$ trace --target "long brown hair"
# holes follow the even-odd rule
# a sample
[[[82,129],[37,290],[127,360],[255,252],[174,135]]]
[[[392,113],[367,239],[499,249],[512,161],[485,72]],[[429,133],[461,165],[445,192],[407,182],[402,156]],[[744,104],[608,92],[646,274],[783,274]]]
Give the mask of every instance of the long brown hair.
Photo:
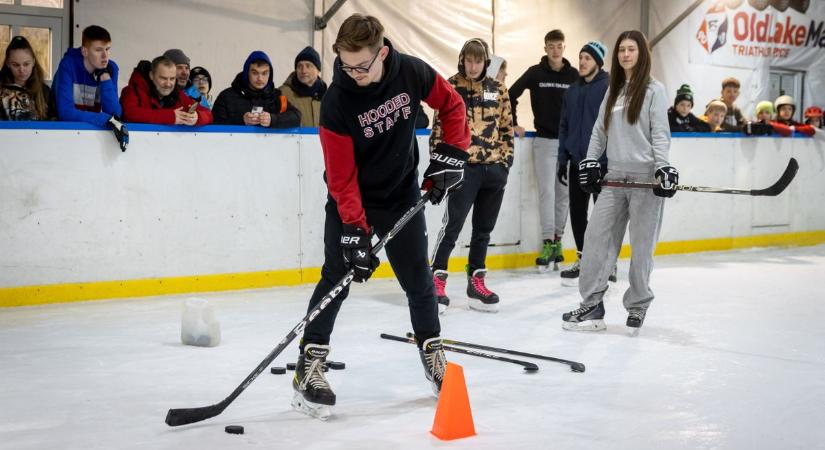
[[[627,82],[625,89],[625,102],[624,115],[629,124],[633,125],[638,121],[648,85],[650,80],[651,62],[651,54],[647,39],[643,33],[637,30],[630,30],[621,33],[616,42],[614,48],[610,73],[609,94],[605,109],[604,120],[605,133],[609,128],[612,112],[625,83]],[[639,54],[637,62],[633,69],[632,79],[626,80],[625,71],[619,63],[619,47],[621,42],[628,39],[636,42],[639,50]]]
[[[34,101],[35,111],[39,120],[43,120],[47,119],[47,100],[45,97],[43,86],[44,86],[45,72],[39,63],[35,53],[29,42],[25,37],[19,36],[15,36],[8,45],[0,71],[0,84],[13,84],[15,81],[14,76],[11,70],[7,65],[12,51],[19,50],[26,50],[31,54],[34,64],[31,74],[24,87]]]

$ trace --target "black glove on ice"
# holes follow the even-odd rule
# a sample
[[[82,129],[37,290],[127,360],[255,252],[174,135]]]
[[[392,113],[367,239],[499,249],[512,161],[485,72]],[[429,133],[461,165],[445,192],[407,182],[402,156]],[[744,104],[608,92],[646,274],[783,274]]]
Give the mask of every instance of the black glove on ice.
[[[129,135],[127,127],[116,117],[112,116],[107,123],[107,126],[113,131],[114,135],[118,142],[122,152],[126,151],[129,141]]]
[[[424,178],[421,189],[430,192],[430,200],[432,204],[437,204],[441,202],[447,194],[460,188],[463,182],[464,166],[469,157],[468,153],[443,142],[436,145],[436,148],[431,152],[430,163],[423,176]]]
[[[597,194],[601,192],[601,187],[600,183],[603,176],[600,163],[594,159],[584,159],[579,164],[579,181],[581,189],[586,192],[593,194]]]
[[[371,231],[367,231],[362,228],[355,225],[347,224],[343,224],[343,228],[340,243],[342,248],[345,265],[348,269],[354,270],[354,276],[353,281],[358,282],[364,282],[368,280],[374,271],[379,266],[380,262],[378,257],[371,254]]]
[[[676,192],[676,188],[679,179],[679,175],[677,169],[671,166],[663,166],[656,170],[655,175],[660,184],[659,187],[653,188],[653,192],[656,196],[670,198],[674,196]]]

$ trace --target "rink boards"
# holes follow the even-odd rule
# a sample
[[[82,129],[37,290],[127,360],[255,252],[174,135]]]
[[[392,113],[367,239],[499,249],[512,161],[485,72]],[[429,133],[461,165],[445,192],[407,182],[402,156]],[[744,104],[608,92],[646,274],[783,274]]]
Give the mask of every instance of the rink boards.
[[[265,287],[317,281],[323,256],[323,226],[326,189],[322,179],[323,159],[317,134],[311,128],[274,133],[240,127],[207,127],[188,133],[174,127],[132,125],[129,150],[122,154],[110,132],[76,124],[49,124],[53,129],[0,128],[0,307],[80,300]],[[686,136],[674,137],[670,158],[685,184],[725,187],[762,188],[775,182],[793,155],[801,165],[796,179],[785,193],[773,198],[683,192],[667,202],[658,254],[776,245],[801,245],[825,242],[825,166],[825,141],[801,138],[743,138]],[[515,158],[488,259],[490,269],[532,266],[540,241],[531,137],[516,141]],[[466,260],[469,226],[465,226],[450,264],[450,270],[461,270]],[[444,205],[426,208],[431,248],[440,227]],[[421,153],[420,173],[426,165],[428,134],[417,136]],[[573,241],[569,226],[564,238],[567,259],[573,258]],[[376,276],[391,276],[389,265],[384,263]]]

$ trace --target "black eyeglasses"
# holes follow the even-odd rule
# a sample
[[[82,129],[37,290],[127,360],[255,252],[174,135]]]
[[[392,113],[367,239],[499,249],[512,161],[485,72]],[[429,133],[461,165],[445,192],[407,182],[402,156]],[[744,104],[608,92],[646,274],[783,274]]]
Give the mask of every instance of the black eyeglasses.
[[[368,73],[371,68],[376,61],[377,57],[380,53],[380,51],[375,54],[375,55],[372,59],[367,67],[351,66],[344,65],[343,63],[340,63],[340,68],[345,72],[349,74],[353,73],[364,74]]]

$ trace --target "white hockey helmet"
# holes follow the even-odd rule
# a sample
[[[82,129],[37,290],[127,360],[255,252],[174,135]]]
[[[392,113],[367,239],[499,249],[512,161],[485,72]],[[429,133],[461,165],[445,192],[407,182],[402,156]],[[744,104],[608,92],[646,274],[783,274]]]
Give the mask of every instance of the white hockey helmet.
[[[778,113],[780,106],[785,105],[789,105],[793,107],[793,112],[795,112],[796,107],[794,99],[788,95],[781,95],[775,100],[774,105],[775,110]]]

